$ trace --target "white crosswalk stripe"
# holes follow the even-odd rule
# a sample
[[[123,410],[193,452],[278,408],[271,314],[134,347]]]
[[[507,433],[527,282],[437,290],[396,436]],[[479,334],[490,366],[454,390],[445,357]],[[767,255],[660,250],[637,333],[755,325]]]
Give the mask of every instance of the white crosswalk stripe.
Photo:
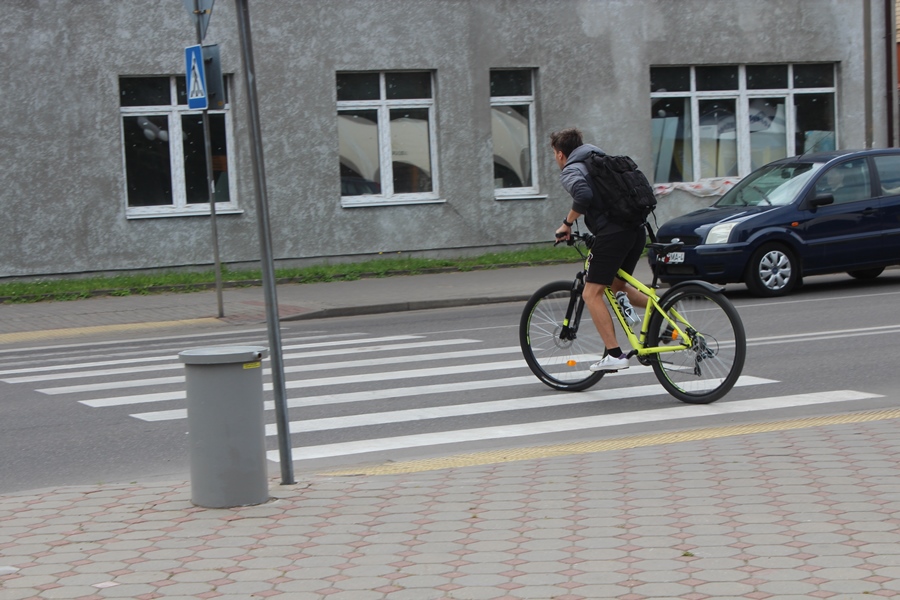
[[[529,371],[518,346],[492,345],[486,340],[420,335],[369,336],[359,333],[330,338],[326,335],[284,340],[285,388],[292,391],[286,405],[304,414],[288,423],[290,434],[319,435],[310,441],[301,435],[292,439],[294,461],[298,461],[472,442],[481,442],[592,430],[649,422],[692,419],[866,399],[879,396],[847,389],[716,402],[710,405],[689,405],[676,402],[673,406],[583,415],[587,405],[667,395],[649,368],[636,364],[627,370],[608,375],[593,389],[576,393],[555,392],[544,386]],[[158,348],[141,355],[136,349],[127,357],[25,366],[0,371],[0,381],[8,384],[35,386],[37,392],[95,409],[126,407],[131,418],[162,425],[187,419],[184,366],[177,358],[177,352]],[[771,388],[777,381],[746,374],[736,383],[736,389]],[[268,423],[265,433],[275,447],[276,425]],[[263,403],[270,422],[275,403],[270,399]],[[264,383],[265,396],[271,397],[272,383]],[[267,454],[272,461],[280,460],[274,449]]]
[[[294,460],[302,460],[350,455],[377,451],[416,448],[468,442],[502,439],[612,427],[630,424],[749,412],[793,406],[807,406],[816,404],[857,400],[878,397],[877,395],[850,391],[835,391],[820,393],[737,401],[728,403],[705,405],[691,405],[621,414],[537,422],[528,424],[457,430],[439,433],[417,434],[384,439],[377,439],[293,448]],[[279,462],[279,452],[270,450],[267,454],[269,460]]]

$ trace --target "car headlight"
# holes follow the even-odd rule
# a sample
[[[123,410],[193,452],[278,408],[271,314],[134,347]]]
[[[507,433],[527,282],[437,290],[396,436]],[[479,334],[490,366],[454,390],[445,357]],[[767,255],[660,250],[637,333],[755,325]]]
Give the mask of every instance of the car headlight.
[[[738,223],[733,222],[729,223],[724,223],[716,225],[710,229],[706,237],[705,244],[722,244],[727,243],[731,232]]]

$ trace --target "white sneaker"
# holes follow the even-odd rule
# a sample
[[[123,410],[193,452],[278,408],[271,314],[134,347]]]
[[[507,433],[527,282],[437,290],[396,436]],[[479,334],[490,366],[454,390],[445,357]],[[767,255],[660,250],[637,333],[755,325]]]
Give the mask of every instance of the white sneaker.
[[[599,371],[614,371],[623,370],[629,368],[629,360],[624,352],[620,357],[615,358],[609,355],[604,356],[601,360],[595,363],[590,366],[590,371],[596,372]]]

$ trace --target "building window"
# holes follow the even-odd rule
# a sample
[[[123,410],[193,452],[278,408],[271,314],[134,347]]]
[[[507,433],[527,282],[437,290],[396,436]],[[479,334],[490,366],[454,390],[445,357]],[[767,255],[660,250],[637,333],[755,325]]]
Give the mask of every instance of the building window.
[[[342,207],[439,202],[437,182],[433,85],[431,72],[365,72],[337,74],[337,107]]]
[[[209,214],[209,191],[203,130],[202,111],[187,109],[185,76],[169,77],[120,77],[120,110],[122,122],[128,218]],[[232,201],[233,195],[229,178],[230,159],[228,153],[231,131],[228,97],[222,110],[209,110],[210,139],[216,206],[217,211],[234,212],[238,209]]]
[[[490,77],[494,185],[496,197],[532,195],[538,192],[536,158],[534,150],[536,137],[534,109],[533,70],[491,70]]]
[[[652,134],[655,183],[678,182],[729,176],[742,176],[773,160],[812,151],[832,150],[837,147],[835,119],[835,66],[829,64],[796,64],[654,67],[650,68]]]

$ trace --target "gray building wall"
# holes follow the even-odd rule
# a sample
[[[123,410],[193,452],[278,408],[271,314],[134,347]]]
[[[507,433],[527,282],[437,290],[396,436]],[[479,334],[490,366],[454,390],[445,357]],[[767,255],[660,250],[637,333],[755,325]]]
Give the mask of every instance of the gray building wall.
[[[894,26],[885,27],[882,0],[492,0],[251,0],[250,7],[274,253],[279,264],[350,260],[395,252],[434,255],[479,252],[547,241],[570,205],[546,142],[549,131],[574,125],[607,151],[632,155],[640,165],[650,164],[649,68],[661,65],[832,62],[838,63],[838,137],[841,148],[866,146],[866,93],[873,108],[872,146],[887,145],[886,119],[896,81],[886,82],[885,31],[893,40]],[[196,43],[196,33],[181,3],[152,0],[4,0],[0,5],[3,90],[0,94],[0,240],[0,278],[211,265],[212,257],[209,216],[127,219],[118,77],[183,74],[183,48]],[[403,206],[341,208],[339,188],[335,77],[336,71],[425,69],[434,71],[440,203]],[[538,198],[496,200],[493,187],[489,68],[535,68],[540,194]],[[240,213],[218,216],[221,258],[226,263],[250,264],[259,256],[246,104],[234,2],[218,0],[204,43],[220,45],[224,72],[234,74],[230,99],[235,138],[232,147]],[[715,200],[677,191],[660,199],[659,222]],[[862,8],[870,1],[873,6],[867,47]]]

